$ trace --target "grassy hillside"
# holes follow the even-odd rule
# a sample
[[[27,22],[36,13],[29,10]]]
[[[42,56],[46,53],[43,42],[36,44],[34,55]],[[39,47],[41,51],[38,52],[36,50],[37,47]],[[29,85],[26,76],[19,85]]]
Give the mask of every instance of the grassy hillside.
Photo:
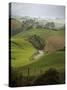
[[[11,34],[12,36],[17,34],[22,31],[22,27],[23,23],[22,24],[19,20],[12,18],[9,19],[11,23]]]
[[[12,36],[11,43],[11,63],[12,67],[19,69],[19,71],[23,70],[23,71],[27,76],[26,72],[27,74],[27,68],[29,67],[31,70],[31,72],[32,70],[31,75],[37,74],[35,75],[39,74],[39,73],[42,68],[42,71],[47,69],[51,67],[54,67],[59,69],[60,70],[64,69],[64,52],[58,52],[50,53],[49,55],[49,53],[51,50],[55,51],[61,48],[64,48],[64,32],[63,30],[57,31],[50,30],[44,29],[34,29],[32,30],[31,28],[31,30],[23,32],[20,33],[15,35],[16,36]],[[46,46],[44,52],[45,50],[45,53],[43,57],[38,60],[31,60],[32,55],[37,51],[32,45],[32,44],[27,41],[27,39],[30,35],[34,35],[35,34],[40,36],[45,39],[43,40],[46,40]],[[33,72],[37,71],[36,72],[36,73]],[[47,52],[48,51],[48,54]]]
[[[19,39],[25,37],[26,38],[30,36],[30,35],[34,35],[35,34],[40,36],[44,38],[45,39],[46,39],[50,36],[64,36],[64,30],[60,30],[54,31],[56,30],[43,29],[30,29],[30,30],[22,32],[21,32],[13,37],[16,38],[18,37]]]
[[[54,31],[56,30],[40,29],[29,29],[31,30],[21,32],[12,36],[11,39],[11,82],[12,86],[20,86],[31,85],[35,85],[34,81],[40,76],[44,74],[46,71],[47,70],[51,69],[49,68],[54,68],[58,70],[60,74],[59,75],[60,79],[60,83],[64,83],[65,81],[64,77],[65,67],[65,58],[64,45],[65,47],[64,42],[64,30],[60,30]],[[46,44],[44,49],[43,52],[44,50],[44,55],[37,59],[32,59],[32,57],[37,51],[33,45],[28,41],[28,39],[31,35],[35,35],[35,34],[39,36],[44,39],[45,43]]]
[[[21,22],[13,18],[11,18],[11,29],[16,29],[14,30],[21,28],[21,24],[22,26]]]
[[[32,30],[25,31],[18,34],[12,37],[13,38],[18,39],[16,38],[21,39],[23,38],[26,39],[30,36],[35,34],[38,35],[44,39],[46,43],[45,51],[51,51],[49,52],[54,51],[56,51],[54,50],[60,49],[64,47],[64,33],[65,35],[64,30],[59,30],[55,31],[55,30],[41,29],[30,29]]]
[[[14,67],[20,67],[29,63],[31,61],[29,60],[32,55],[33,54],[34,54],[36,50],[29,42],[24,40],[25,39],[12,39],[11,42],[11,60],[12,64],[10,64]]]
[[[64,52],[54,52],[56,53],[52,53],[47,55],[44,54],[44,56],[32,63],[28,65],[18,68],[18,71],[23,73],[24,75],[28,75],[27,69],[29,68],[30,70],[30,76],[34,75],[32,76],[34,76],[38,75],[37,76],[44,73],[44,71],[48,70],[50,68],[55,68],[61,72],[65,71],[64,70],[64,65],[65,63],[64,58],[65,60]]]

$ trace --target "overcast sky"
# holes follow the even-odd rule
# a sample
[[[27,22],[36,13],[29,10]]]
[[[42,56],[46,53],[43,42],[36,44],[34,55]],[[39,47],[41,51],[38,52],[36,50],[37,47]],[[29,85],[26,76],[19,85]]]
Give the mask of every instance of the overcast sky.
[[[18,3],[12,3],[11,6],[11,15],[14,16],[27,16],[36,17],[40,17],[47,18],[45,17],[52,18],[65,18],[65,7],[63,6],[47,5],[43,4],[32,4]]]

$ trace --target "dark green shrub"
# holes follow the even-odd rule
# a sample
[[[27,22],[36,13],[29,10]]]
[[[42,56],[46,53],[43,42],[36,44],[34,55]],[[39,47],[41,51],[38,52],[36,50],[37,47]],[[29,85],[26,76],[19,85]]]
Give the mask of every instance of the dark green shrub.
[[[47,85],[56,84],[60,84],[60,78],[59,73],[56,69],[50,68],[50,69],[45,72],[45,73],[37,78],[34,83],[36,85]]]
[[[45,42],[40,36],[34,35],[29,37],[29,42],[32,43],[32,44],[35,48],[39,50],[43,50],[45,46]]]

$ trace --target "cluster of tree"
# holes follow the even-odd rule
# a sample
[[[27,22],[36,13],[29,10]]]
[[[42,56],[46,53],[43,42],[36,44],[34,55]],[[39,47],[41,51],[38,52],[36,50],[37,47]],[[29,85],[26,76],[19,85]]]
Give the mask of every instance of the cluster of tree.
[[[34,83],[36,84],[34,85],[44,85],[45,84],[46,85],[59,84],[61,83],[60,77],[60,73],[55,69],[53,68],[51,68],[48,70],[42,75],[37,78]]]
[[[34,27],[33,26],[34,21],[31,19],[23,21],[22,22],[22,27],[23,31],[28,30]]]
[[[44,25],[40,24],[37,20],[37,23],[35,20],[29,19],[31,20],[27,20],[22,22],[22,26],[23,30],[28,30],[32,28],[43,29],[56,29],[55,24],[54,22],[48,22]],[[61,28],[63,28],[62,26]]]
[[[33,28],[42,29],[51,29],[56,30],[55,23],[53,22],[47,22],[46,24],[42,24],[42,23],[33,19],[27,19],[21,22],[20,21],[13,18],[11,18],[10,17],[9,22],[11,25],[11,35],[14,35],[22,31],[24,31],[29,30]],[[61,29],[65,29],[65,25],[61,27],[59,28]]]
[[[49,22],[45,24],[44,28],[51,29],[55,29],[55,25],[54,22]]]
[[[28,39],[31,44],[32,42],[32,44],[35,48],[39,50],[43,50],[45,46],[45,42],[40,36],[34,35],[32,37],[31,35]]]

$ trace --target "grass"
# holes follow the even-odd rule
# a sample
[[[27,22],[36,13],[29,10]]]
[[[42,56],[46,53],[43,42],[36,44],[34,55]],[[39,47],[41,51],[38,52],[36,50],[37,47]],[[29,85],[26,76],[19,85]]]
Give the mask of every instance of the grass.
[[[60,30],[56,31],[45,29],[32,29],[24,32],[22,32],[11,37],[11,66],[12,70],[10,70],[14,73],[12,73],[13,75],[11,76],[12,80],[17,82],[18,84],[19,82],[18,86],[22,85],[20,86],[28,85],[30,81],[31,85],[32,85],[32,84],[38,77],[39,76],[45,73],[45,71],[51,68],[53,68],[57,69],[60,73],[61,80],[62,82],[60,83],[64,83],[64,81],[65,81],[63,77],[64,77],[65,67],[65,54],[64,50],[60,50],[64,48],[64,30]],[[37,50],[32,46],[32,44],[27,41],[27,39],[30,35],[34,35],[34,34],[38,35],[43,38],[46,42],[45,50],[44,51],[44,55],[38,59],[36,60],[32,60],[31,57]],[[53,52],[49,52],[50,48],[52,50],[53,48]],[[16,81],[16,77],[18,77],[17,79]],[[23,78],[20,77],[22,76]],[[23,83],[20,82],[22,81]],[[47,51],[48,49],[48,53]],[[15,72],[15,76],[14,74]]]
[[[18,71],[23,71],[26,76],[27,74],[27,68],[30,68],[32,72],[31,71],[31,75],[38,75],[40,72],[40,70],[43,71],[47,70],[48,68],[53,67],[58,68],[60,70],[64,69],[64,52],[62,52],[62,51],[58,53],[58,52],[48,54],[48,55],[46,54],[41,58],[38,60],[32,60],[30,59],[32,55],[36,52],[36,50],[32,45],[32,44],[28,42],[26,38],[27,38],[31,35],[37,34],[38,35],[45,39],[47,41],[49,37],[50,39],[51,35],[53,39],[53,35],[55,37],[64,37],[64,30],[59,30],[57,31],[45,29],[33,29],[23,32],[20,33],[13,36],[12,35],[11,42],[11,66],[16,69],[18,69]],[[50,45],[52,44],[50,43],[49,43]],[[61,41],[61,38],[60,39]]]
[[[40,36],[44,38],[45,39],[46,39],[50,36],[64,36],[64,30],[58,30],[58,31],[46,29],[31,29],[29,30],[25,32],[25,31],[18,34],[14,36],[13,37],[13,38],[17,38],[17,36],[19,40],[20,39],[24,37],[25,38],[26,38],[31,35],[34,35],[35,34]]]
[[[30,71],[30,75],[33,76],[31,75],[36,76],[40,75],[38,74],[42,74],[42,73],[50,68],[55,68],[60,71],[63,72],[64,68],[65,60],[64,62],[65,59],[64,52],[56,52],[51,54],[45,55],[38,60],[28,65],[18,68],[18,71],[21,71],[25,74],[23,75],[27,75],[28,74],[27,70],[29,67]]]
[[[20,39],[12,39],[11,42],[12,40],[11,45],[11,63],[13,64],[10,64],[14,67],[18,67],[17,68],[27,64],[30,63],[30,60],[29,60],[33,53],[34,54],[36,50],[29,42],[28,42],[23,39],[19,40]],[[13,42],[14,42],[14,43],[13,44]]]

